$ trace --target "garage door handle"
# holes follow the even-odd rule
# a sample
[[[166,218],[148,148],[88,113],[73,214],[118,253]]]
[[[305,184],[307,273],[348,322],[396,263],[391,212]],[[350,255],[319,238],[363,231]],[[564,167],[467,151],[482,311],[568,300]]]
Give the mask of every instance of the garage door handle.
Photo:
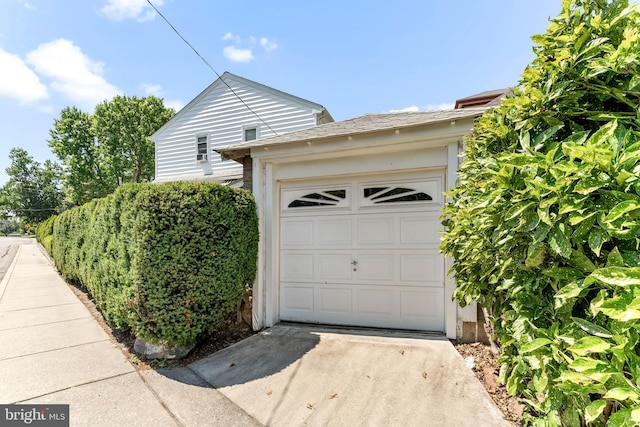
[[[358,262],[355,260],[351,262],[351,265],[356,266],[358,265]]]

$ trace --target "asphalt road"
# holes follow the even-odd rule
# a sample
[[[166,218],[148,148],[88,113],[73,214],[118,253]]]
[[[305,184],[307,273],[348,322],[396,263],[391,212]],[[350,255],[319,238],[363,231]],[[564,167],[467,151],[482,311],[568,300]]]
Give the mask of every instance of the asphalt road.
[[[23,244],[35,244],[35,239],[31,238],[21,237],[0,237],[0,281],[2,280],[10,265],[16,253],[19,246]]]

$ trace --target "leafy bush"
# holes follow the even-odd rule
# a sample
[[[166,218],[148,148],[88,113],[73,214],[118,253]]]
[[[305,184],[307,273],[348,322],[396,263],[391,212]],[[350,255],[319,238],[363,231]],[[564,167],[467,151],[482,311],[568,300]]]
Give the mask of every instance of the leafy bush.
[[[171,344],[186,344],[194,341],[199,334],[212,328],[235,308],[242,298],[245,287],[254,281],[256,270],[258,235],[256,208],[252,196],[247,191],[206,183],[170,183],[162,185],[148,184],[133,184],[122,186],[113,194],[62,213],[56,221],[54,231],[53,255],[57,266],[67,280],[80,283],[88,289],[108,321],[117,327],[132,329],[137,336],[151,342],[165,341]]]
[[[626,1],[564,0],[561,14],[552,20],[546,34],[534,37],[536,58],[525,71],[513,97],[506,99],[501,107],[488,111],[479,119],[467,143],[459,181],[443,214],[447,228],[441,249],[453,258],[457,288],[454,296],[464,304],[474,298],[488,310],[502,351],[500,376],[511,394],[520,394],[528,405],[532,425],[601,426],[623,426],[640,424],[640,172],[640,122],[637,115],[640,102],[640,40],[640,14],[637,3],[629,7]]]
[[[50,255],[52,250],[53,232],[54,225],[57,215],[52,215],[52,216],[41,222],[37,225],[36,232],[36,240],[41,244]]]

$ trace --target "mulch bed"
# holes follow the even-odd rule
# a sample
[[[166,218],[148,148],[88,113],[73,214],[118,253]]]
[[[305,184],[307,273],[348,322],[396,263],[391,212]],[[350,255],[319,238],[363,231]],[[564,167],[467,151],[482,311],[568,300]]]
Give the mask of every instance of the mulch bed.
[[[503,413],[505,419],[512,423],[515,426],[524,426],[523,413],[523,406],[516,397],[508,395],[505,386],[498,381],[499,367],[496,357],[491,350],[490,346],[482,343],[458,343],[453,341],[454,346],[463,358],[473,357],[473,366],[472,370],[483,385],[498,407]]]

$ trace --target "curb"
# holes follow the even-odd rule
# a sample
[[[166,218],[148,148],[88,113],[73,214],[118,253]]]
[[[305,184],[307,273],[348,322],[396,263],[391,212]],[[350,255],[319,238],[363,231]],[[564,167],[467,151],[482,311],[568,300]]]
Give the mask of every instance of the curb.
[[[3,297],[8,283],[12,275],[16,265],[22,249],[22,245],[19,245],[11,264],[7,270],[0,284],[0,302]]]
[[[57,273],[59,273],[59,271],[55,265],[55,262],[51,255],[49,254],[41,243],[36,241],[36,245],[39,247],[40,251],[44,256]]]

